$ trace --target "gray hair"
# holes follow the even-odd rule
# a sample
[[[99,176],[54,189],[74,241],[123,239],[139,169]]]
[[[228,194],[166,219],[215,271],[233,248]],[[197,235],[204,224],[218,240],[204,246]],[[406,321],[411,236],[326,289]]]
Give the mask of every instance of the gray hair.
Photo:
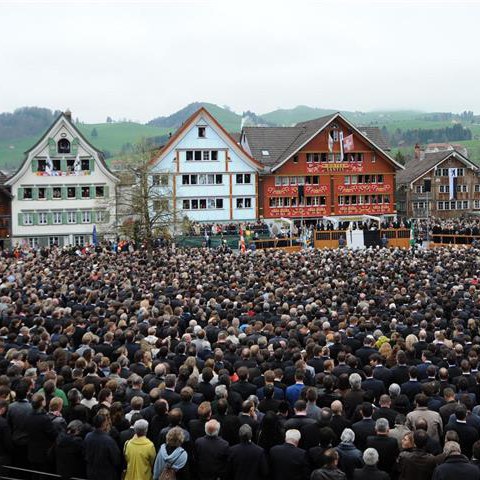
[[[207,436],[212,437],[217,437],[219,433],[220,429],[220,423],[216,420],[213,419],[206,422],[205,427],[205,432]]]
[[[354,390],[358,390],[360,389],[362,380],[359,374],[355,373],[354,373],[350,375],[349,380],[350,385],[353,391]]]
[[[389,423],[387,419],[383,418],[380,418],[376,420],[375,426],[375,430],[380,433],[387,433],[389,428]]]
[[[396,383],[392,383],[389,388],[389,395],[392,397],[397,397],[399,396],[401,391],[401,387],[397,384]]]
[[[240,442],[250,442],[252,438],[252,428],[247,424],[245,424],[240,427],[239,432],[239,436]]]
[[[215,388],[215,393],[216,397],[220,399],[223,398],[227,398],[228,394],[227,388],[225,385],[221,384],[222,385],[217,385]]]
[[[363,459],[365,464],[369,466],[374,466],[378,463],[379,457],[379,455],[376,449],[372,448],[367,448],[363,454]]]
[[[447,441],[444,446],[443,453],[447,456],[448,456],[461,453],[461,448],[459,444],[459,443],[452,441]]]
[[[145,436],[148,430],[148,421],[147,421],[143,419],[139,419],[141,420],[137,420],[134,424],[134,431],[137,436]]]
[[[355,434],[353,430],[349,428],[345,428],[342,433],[341,436],[341,442],[346,442],[353,443],[355,440]]]
[[[293,443],[298,444],[301,438],[301,434],[299,430],[295,429],[291,429],[286,431],[285,436],[285,441]]]

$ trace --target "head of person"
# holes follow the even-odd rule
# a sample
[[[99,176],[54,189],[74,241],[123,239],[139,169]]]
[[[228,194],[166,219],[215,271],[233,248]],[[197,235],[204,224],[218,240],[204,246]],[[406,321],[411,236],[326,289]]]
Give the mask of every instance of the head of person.
[[[380,418],[376,420],[375,426],[375,430],[377,435],[384,435],[382,436],[388,435],[389,429],[389,424],[387,419],[383,418]]]
[[[219,435],[220,429],[220,423],[216,420],[213,419],[206,422],[205,427],[205,432],[208,437],[216,437]]]
[[[340,438],[342,443],[354,443],[355,439],[355,434],[353,430],[349,428],[345,428],[342,433]]]
[[[240,427],[239,432],[239,439],[241,443],[250,443],[252,439],[252,428],[247,424],[245,424]]]
[[[166,445],[175,448],[180,447],[183,443],[185,439],[185,437],[183,431],[180,427],[174,427],[169,430],[166,436]]]
[[[379,459],[379,455],[376,449],[372,448],[368,448],[364,451],[363,456],[363,460],[366,466],[373,466],[377,465]]]
[[[295,446],[297,447],[300,441],[301,437],[300,431],[296,429],[291,429],[286,431],[285,436],[285,442]]]
[[[445,443],[443,450],[444,455],[447,457],[455,455],[460,455],[461,453],[461,448],[459,443],[451,441],[449,441]]]
[[[332,448],[330,448],[324,452],[325,467],[328,469],[334,469],[337,467],[339,460],[339,454],[336,449]]]
[[[148,429],[148,421],[147,421],[143,419],[140,419],[135,421],[134,426],[133,425],[134,429],[135,435],[137,435],[137,437],[142,437],[146,436]]]

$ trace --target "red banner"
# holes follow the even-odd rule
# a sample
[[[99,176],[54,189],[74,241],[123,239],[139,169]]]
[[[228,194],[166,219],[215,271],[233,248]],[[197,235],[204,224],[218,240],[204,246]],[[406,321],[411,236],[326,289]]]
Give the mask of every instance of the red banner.
[[[392,204],[371,204],[369,205],[349,205],[337,206],[335,210],[336,214],[344,215],[367,214],[371,214],[392,213]]]
[[[298,196],[298,186],[269,186],[266,190],[267,195],[272,196]],[[304,195],[323,195],[328,193],[328,185],[304,185]]]
[[[327,206],[305,206],[303,207],[270,207],[270,216],[275,217],[314,217],[323,216],[327,215]]]
[[[314,173],[363,173],[363,167],[362,163],[340,162],[334,163],[307,163],[307,173],[311,174]]]
[[[373,194],[378,193],[386,193],[392,191],[392,186],[389,184],[357,184],[353,185],[340,185],[337,187],[337,191],[339,194],[362,193],[369,194],[369,193]]]

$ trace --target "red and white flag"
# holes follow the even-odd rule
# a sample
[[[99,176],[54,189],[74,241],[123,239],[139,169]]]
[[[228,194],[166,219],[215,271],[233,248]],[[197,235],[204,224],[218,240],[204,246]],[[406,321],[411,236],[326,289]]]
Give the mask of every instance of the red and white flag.
[[[343,142],[344,152],[350,152],[354,150],[354,143],[353,134],[350,135],[344,138]]]
[[[329,132],[328,135],[328,148],[330,153],[334,152],[333,151],[334,140],[332,134],[332,132]]]

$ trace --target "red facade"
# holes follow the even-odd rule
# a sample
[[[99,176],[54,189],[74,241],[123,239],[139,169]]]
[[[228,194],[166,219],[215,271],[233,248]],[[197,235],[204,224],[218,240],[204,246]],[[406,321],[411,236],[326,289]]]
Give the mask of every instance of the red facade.
[[[374,149],[364,137],[351,130],[339,117],[334,123],[328,126],[290,158],[282,165],[271,172],[260,177],[259,190],[259,214],[265,218],[316,218],[324,216],[368,215],[395,214],[394,188],[396,167],[380,150]],[[353,133],[353,148],[344,154],[344,160],[340,161],[340,131],[345,137]],[[334,139],[332,153],[329,149],[329,135]],[[303,200],[299,194],[299,184],[303,184]]]

